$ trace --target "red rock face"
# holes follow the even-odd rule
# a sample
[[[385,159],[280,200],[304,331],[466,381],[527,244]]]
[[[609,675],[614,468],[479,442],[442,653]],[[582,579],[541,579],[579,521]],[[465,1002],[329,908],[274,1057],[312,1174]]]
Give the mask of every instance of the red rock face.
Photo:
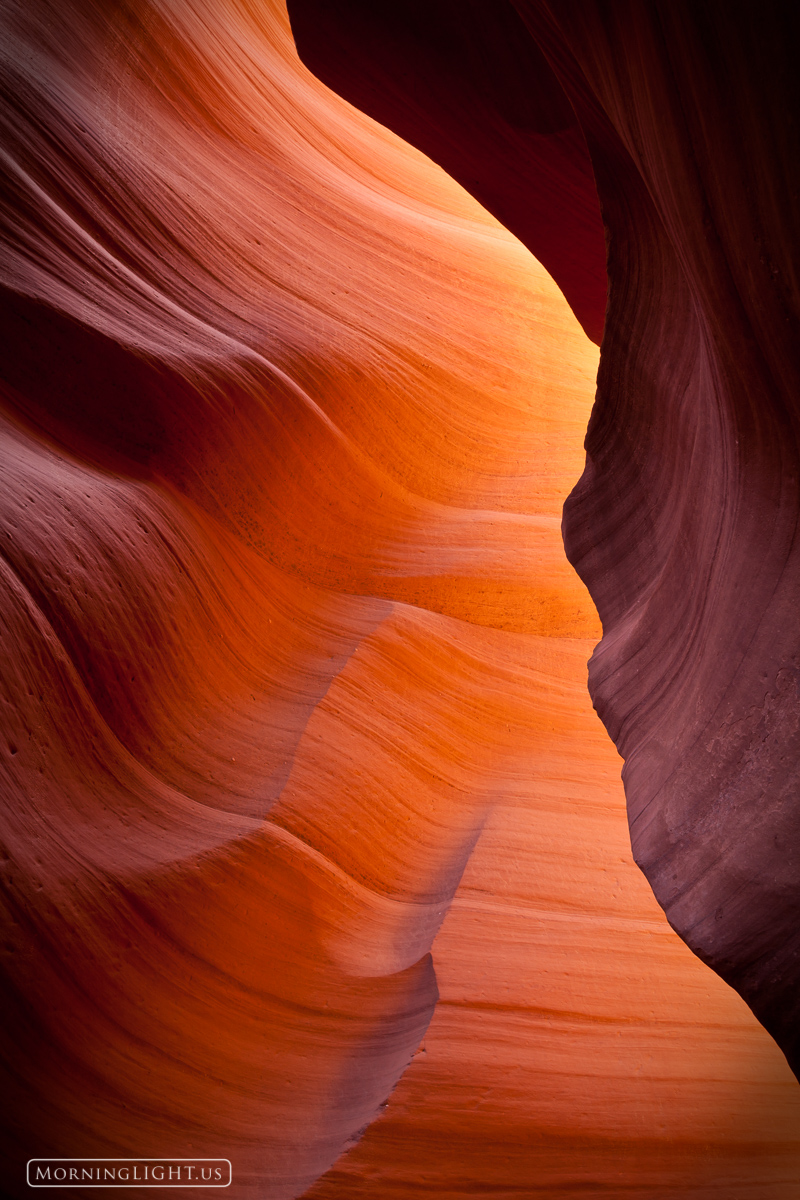
[[[401,4],[379,7],[366,0],[290,0],[288,7],[301,59],[330,87],[425,152],[453,176],[528,247],[555,278],[589,338],[600,344],[606,305],[606,259],[604,235],[592,166],[582,129],[558,78],[510,0],[406,0]]]
[[[470,181],[468,142],[473,123],[464,119],[462,140],[448,136],[454,112],[472,113],[474,58],[491,63],[481,120],[496,122],[513,106],[537,53],[550,65],[524,93],[531,106],[528,127],[554,120],[554,75],[563,87],[589,148],[607,232],[609,295],[596,404],[587,436],[587,469],[564,510],[566,550],[598,604],[605,635],[591,662],[590,683],[595,704],[623,757],[634,852],[671,922],[697,954],[737,988],[798,1068],[798,812],[796,800],[800,718],[795,532],[797,517],[798,286],[792,253],[798,229],[796,19],[780,4],[750,10],[718,4],[567,4],[514,0],[529,40],[490,4],[468,6],[464,20],[443,3],[427,27],[412,4],[400,6],[422,49],[412,60],[418,74],[440,53],[449,67],[421,88],[397,81],[411,52],[395,34],[400,17],[363,19],[360,3],[336,17],[349,58],[314,32],[333,20],[333,5],[291,0],[301,53],[329,81],[433,155],[483,199],[481,185]],[[558,243],[585,244],[571,189],[564,189],[564,201],[515,231],[546,262],[537,238],[555,221]],[[552,259],[548,266],[588,328],[569,267]],[[359,80],[367,68],[378,97],[366,93]],[[447,88],[447,118],[439,111]]]
[[[798,1096],[783,1057],[740,1000],[675,938],[629,857],[616,753],[587,704],[583,663],[601,632],[593,603],[562,554],[561,504],[579,475],[598,357],[552,280],[517,241],[436,166],[330,92],[299,63],[280,4],[19,2],[4,9],[1,402],[3,933],[4,1191],[25,1196],[24,1161],[31,1156],[227,1156],[234,1164],[233,1196],[365,1195],[464,1194],[528,1190],[532,1179],[567,1197],[577,1182],[650,1197],[656,1187],[788,1197],[796,1179]],[[572,232],[549,240],[575,311],[594,337],[602,314],[601,233],[583,136],[534,43],[515,64],[518,79],[543,77],[535,115],[519,82],[508,110],[493,63],[512,11],[497,23],[479,92],[500,103],[508,142],[557,161]],[[482,198],[515,230],[536,172],[527,168],[506,214],[499,118],[487,112],[479,144],[499,146]],[[459,70],[466,80],[478,69],[465,33]],[[356,1152],[314,1184],[382,1111]]]
[[[599,381],[600,401],[587,438],[588,470],[564,513],[569,554],[593,589],[607,634],[591,666],[592,686],[599,710],[623,755],[634,850],[671,922],[695,951],[740,991],[798,1069],[797,865],[798,643],[792,613],[796,608],[798,292],[791,251],[797,231],[796,75],[788,56],[798,28],[776,5],[757,15],[714,5],[701,12],[687,4],[646,19],[623,7],[606,27],[590,9],[567,35],[597,117],[584,110],[609,226],[611,296],[607,325],[625,335],[609,340]],[[623,27],[627,53],[611,55]],[[626,582],[620,589],[607,588],[608,571]],[[637,530],[624,547],[619,522]]]

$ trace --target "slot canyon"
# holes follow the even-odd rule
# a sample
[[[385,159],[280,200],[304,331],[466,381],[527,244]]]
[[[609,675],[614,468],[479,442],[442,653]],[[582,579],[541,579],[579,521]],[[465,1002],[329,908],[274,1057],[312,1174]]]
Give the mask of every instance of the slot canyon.
[[[30,1162],[230,1161],[230,1200],[578,1200],[795,1200],[800,1186],[800,547],[800,289],[797,248],[800,184],[800,16],[776,0],[425,0],[46,0],[2,0],[0,563],[3,1196],[30,1195]],[[76,1176],[51,1175],[69,1198],[88,1195]]]

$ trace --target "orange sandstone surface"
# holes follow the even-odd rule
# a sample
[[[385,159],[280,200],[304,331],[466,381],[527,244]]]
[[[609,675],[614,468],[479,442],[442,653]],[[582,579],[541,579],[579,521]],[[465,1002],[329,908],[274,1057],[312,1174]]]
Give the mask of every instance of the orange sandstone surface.
[[[39,1],[7,6],[3,210],[2,526],[3,1032],[10,1193],[21,1196],[29,1156],[222,1155],[233,1160],[232,1197],[532,1196],[606,1195],[789,1198],[800,1170],[800,1098],[783,1057],[737,996],[678,941],[631,860],[617,756],[587,701],[585,662],[601,632],[592,603],[562,553],[559,511],[579,472],[598,356],[550,278],[521,245],[433,164],[329,92],[298,63],[283,6],[219,0],[112,6]]]
[[[617,755],[586,697],[584,664],[591,642],[516,638],[503,635],[504,651],[532,670],[532,684],[520,696],[532,718],[522,753],[485,825],[432,951],[441,998],[423,1043],[385,1108],[361,1141],[306,1195],[308,1200],[358,1200],[369,1197],[575,1197],[582,1196],[771,1198],[794,1196],[800,1161],[797,1085],[782,1056],[739,997],[693,955],[670,928],[631,856]]]

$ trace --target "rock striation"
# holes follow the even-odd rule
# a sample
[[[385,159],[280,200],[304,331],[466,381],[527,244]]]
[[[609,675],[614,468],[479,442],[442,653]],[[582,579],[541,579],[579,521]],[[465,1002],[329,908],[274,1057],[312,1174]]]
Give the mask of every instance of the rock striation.
[[[564,509],[566,550],[597,603],[605,634],[589,666],[593,700],[622,756],[634,853],[673,926],[697,954],[738,990],[799,1070],[798,777],[800,722],[797,525],[798,501],[798,162],[797,14],[780,3],[751,7],[716,2],[569,4],[556,0],[453,6],[443,0],[424,23],[413,1],[367,17],[360,1],[290,0],[301,55],[322,78],[427,151],[502,217],[549,268],[590,335],[594,328],[570,267],[540,248],[556,224],[555,246],[589,244],[574,190],[561,184],[559,158],[537,160],[531,229],[503,208],[471,166],[484,145],[472,126],[496,131],[485,167],[499,191],[517,194],[492,157],[508,155],[511,140],[498,132],[527,99],[525,129],[567,126],[565,99],[583,136],[596,180],[608,248],[608,296],[596,401],[586,441],[587,469]],[[476,102],[475,80],[490,79]],[[512,154],[505,170],[523,172]]]
[[[528,242],[559,200],[541,249],[574,308],[522,244],[432,162],[332,93],[297,60],[287,13],[278,0],[8,0],[2,11],[0,482],[0,701],[4,1162],[3,1190],[26,1196],[25,1159],[46,1156],[227,1156],[234,1164],[233,1197],[368,1194],[376,1177],[384,1195],[527,1189],[543,1173],[554,1196],[588,1185],[648,1196],[700,1181],[711,1193],[791,1195],[798,1157],[797,1087],[776,1048],[735,994],[684,950],[632,866],[625,837],[617,757],[584,698],[584,659],[601,632],[594,604],[562,553],[560,509],[580,470],[597,362],[605,304],[604,248],[587,128],[555,84],[564,72],[544,33],[519,41],[532,15],[499,8],[488,27],[473,7],[452,79],[495,101],[480,118],[481,201]],[[593,670],[602,697],[605,660],[637,524],[617,533],[621,591],[598,597],[608,633]],[[572,503],[571,551],[594,588],[589,527],[608,533],[580,492]],[[509,35],[518,47],[513,102],[505,103],[497,56]],[[383,1111],[357,1152],[317,1182]],[[459,1127],[471,1138],[468,1161],[453,1149]],[[511,188],[509,146],[522,173]],[[486,49],[479,77],[473,34]]]
[[[159,5],[9,4],[4,13],[3,203],[3,843],[7,1153],[21,1195],[28,1156],[199,1154],[231,1157],[239,1194],[297,1196],[373,1118],[423,1037],[438,994],[429,949],[494,796],[518,753],[519,722],[502,695],[503,669],[481,642],[480,629],[569,636],[597,630],[595,608],[560,552],[559,503],[579,467],[576,449],[597,360],[544,272],[531,271],[527,252],[440,172],[332,95],[300,66],[281,7],[180,3]]]
[[[302,60],[335,91],[422,150],[468,190],[532,251],[558,283],[589,338],[600,344],[606,305],[606,258],[604,234],[591,160],[580,123],[554,71],[511,0],[405,0],[400,4],[378,7],[365,0],[288,0],[292,28]]]

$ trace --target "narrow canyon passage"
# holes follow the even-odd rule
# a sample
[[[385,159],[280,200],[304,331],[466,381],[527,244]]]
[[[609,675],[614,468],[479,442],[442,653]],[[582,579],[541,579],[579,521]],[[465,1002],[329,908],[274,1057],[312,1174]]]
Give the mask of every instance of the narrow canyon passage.
[[[377,8],[361,0],[289,0],[301,58],[332,88],[425,151],[501,219],[549,269],[589,337],[602,345],[596,401],[587,433],[585,470],[564,507],[564,545],[603,618],[604,636],[590,662],[589,687],[595,705],[621,756],[634,855],[673,926],[695,952],[741,994],[800,1074],[800,884],[796,853],[800,823],[800,644],[797,631],[800,579],[797,531],[800,514],[800,289],[796,253],[800,223],[800,88],[796,66],[800,12],[779,0],[752,7],[715,0],[429,0]]]
[[[585,663],[592,641],[513,638],[504,649],[515,661],[536,666],[525,695],[539,717],[527,740],[529,749],[486,824],[432,951],[441,997],[424,1041],[383,1112],[362,1138],[306,1195],[308,1200],[474,1196],[571,1198],[594,1194],[650,1200],[676,1197],[775,1200],[795,1196],[800,1163],[798,1087],[785,1059],[740,998],[690,952],[671,929],[631,855],[618,757],[590,704],[585,686]]]
[[[164,0],[106,5],[84,0],[9,0],[3,11],[2,367],[0,371],[2,691],[3,1064],[5,1191],[23,1197],[27,1158],[217,1156],[232,1160],[231,1196],[244,1199],[607,1195],[789,1200],[800,1174],[800,1091],[783,1055],[740,998],[679,941],[631,857],[618,755],[590,704],[585,665],[602,632],[593,601],[563,553],[560,511],[581,473],[597,372],[598,266],[564,246],[577,318],[548,272],[502,224],[430,160],[329,90],[297,58],[287,12],[279,0]],[[595,242],[600,226],[575,202]]]

